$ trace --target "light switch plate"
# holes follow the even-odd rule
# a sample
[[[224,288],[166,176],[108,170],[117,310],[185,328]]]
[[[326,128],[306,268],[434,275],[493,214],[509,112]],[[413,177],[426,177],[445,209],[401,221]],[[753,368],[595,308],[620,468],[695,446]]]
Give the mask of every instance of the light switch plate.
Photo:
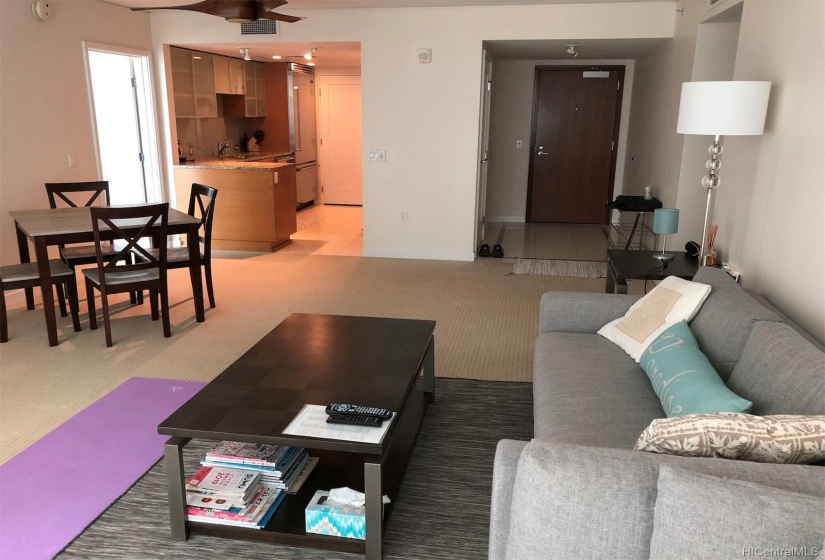
[[[386,162],[386,150],[382,149],[370,149],[369,152],[369,161],[376,162]]]

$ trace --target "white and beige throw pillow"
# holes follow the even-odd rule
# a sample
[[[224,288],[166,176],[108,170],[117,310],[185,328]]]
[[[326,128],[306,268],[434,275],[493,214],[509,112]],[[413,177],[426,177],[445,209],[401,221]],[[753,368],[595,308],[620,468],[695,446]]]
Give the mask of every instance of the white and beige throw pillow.
[[[598,333],[619,346],[638,363],[643,352],[666,329],[682,320],[689,321],[695,316],[710,293],[711,287],[705,284],[684,280],[674,276],[666,278],[649,293],[634,304],[624,316],[609,323],[600,329]]]
[[[723,412],[712,414],[697,414],[654,420],[639,437],[634,447],[635,450],[674,455],[694,457],[712,457],[743,460],[766,463],[809,464],[825,460],[825,416],[779,415],[763,417],[740,413]]]

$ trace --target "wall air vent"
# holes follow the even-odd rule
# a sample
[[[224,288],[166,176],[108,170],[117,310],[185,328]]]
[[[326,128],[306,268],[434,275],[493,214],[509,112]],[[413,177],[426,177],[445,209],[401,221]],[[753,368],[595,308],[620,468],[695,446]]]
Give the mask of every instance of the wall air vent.
[[[278,35],[277,21],[265,19],[261,19],[248,23],[241,23],[241,35]]]
[[[312,75],[315,73],[314,68],[303,64],[295,63],[291,63],[291,68],[294,73],[300,73]]]

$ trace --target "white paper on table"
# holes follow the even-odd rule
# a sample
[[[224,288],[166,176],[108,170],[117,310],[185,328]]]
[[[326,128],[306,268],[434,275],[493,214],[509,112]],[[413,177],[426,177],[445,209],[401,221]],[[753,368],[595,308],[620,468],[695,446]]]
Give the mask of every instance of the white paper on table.
[[[395,414],[390,420],[385,420],[380,427],[362,426],[346,424],[331,424],[326,422],[328,417],[325,406],[306,404],[289,425],[283,430],[283,434],[290,435],[360,442],[365,443],[380,443],[389,426],[395,418]]]

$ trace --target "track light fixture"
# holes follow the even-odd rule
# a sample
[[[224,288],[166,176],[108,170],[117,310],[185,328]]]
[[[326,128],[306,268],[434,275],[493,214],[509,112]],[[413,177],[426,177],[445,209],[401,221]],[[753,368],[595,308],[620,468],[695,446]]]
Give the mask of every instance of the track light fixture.
[[[240,50],[240,54],[243,55],[243,60],[250,61],[252,60],[248,48],[241,48]]]

